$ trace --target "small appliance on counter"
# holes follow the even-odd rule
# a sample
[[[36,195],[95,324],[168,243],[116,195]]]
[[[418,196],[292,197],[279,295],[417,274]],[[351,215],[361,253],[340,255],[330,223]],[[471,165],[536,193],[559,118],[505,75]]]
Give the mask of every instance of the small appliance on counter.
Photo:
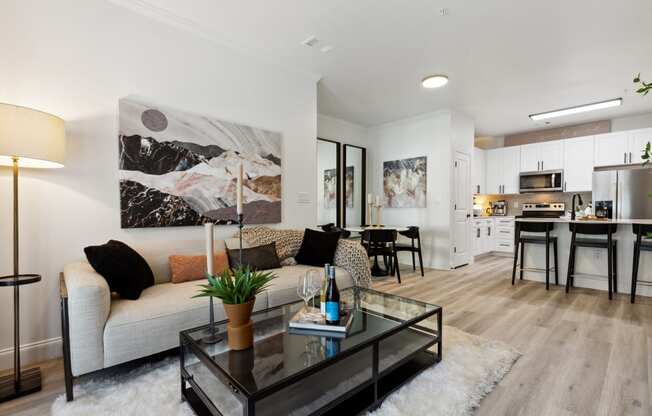
[[[491,210],[492,214],[490,215],[499,216],[506,216],[507,214],[507,202],[504,200],[499,200],[491,203]]]
[[[599,218],[613,219],[613,201],[610,200],[606,201],[595,201],[595,216]]]
[[[527,203],[523,204],[522,213],[521,217],[530,218],[559,218],[565,216],[565,203],[556,202],[558,203]]]

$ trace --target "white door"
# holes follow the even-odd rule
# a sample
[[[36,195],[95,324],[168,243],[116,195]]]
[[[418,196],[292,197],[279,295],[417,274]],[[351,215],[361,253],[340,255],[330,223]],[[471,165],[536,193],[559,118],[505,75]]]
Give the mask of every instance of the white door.
[[[628,134],[625,132],[615,132],[595,136],[595,166],[602,166],[619,165],[627,163],[629,147],[628,144]]]
[[[515,194],[519,192],[520,155],[520,146],[514,146],[512,147],[507,147],[503,148],[503,163],[502,167],[503,177],[503,193],[508,194]]]
[[[530,144],[526,145],[520,146],[520,172],[531,172],[540,170],[539,144]]]
[[[587,137],[583,137],[565,140],[564,147],[564,192],[580,192],[592,190],[592,178],[594,163],[594,139],[592,135]]]
[[[486,189],[485,193],[492,194],[497,194],[501,193],[501,189],[503,176],[503,170],[502,163],[503,165],[502,149],[494,149],[486,151]]]
[[[472,192],[476,194],[480,194],[487,193],[486,186],[486,173],[485,152],[483,149],[475,148],[474,146],[472,165]]]
[[[542,171],[563,169],[564,163],[564,140],[556,140],[552,141],[539,143],[539,148],[540,168]]]
[[[632,164],[639,164],[645,162],[641,157],[644,151],[645,147],[647,143],[652,142],[652,129],[644,129],[642,130],[637,130],[630,133],[629,145],[629,149],[630,155],[628,155],[628,162]]]
[[[470,156],[456,151],[454,160],[453,203],[453,215],[452,240],[453,246],[452,267],[457,267],[469,263],[471,258],[470,229],[470,221],[472,210],[472,194],[470,184]]]

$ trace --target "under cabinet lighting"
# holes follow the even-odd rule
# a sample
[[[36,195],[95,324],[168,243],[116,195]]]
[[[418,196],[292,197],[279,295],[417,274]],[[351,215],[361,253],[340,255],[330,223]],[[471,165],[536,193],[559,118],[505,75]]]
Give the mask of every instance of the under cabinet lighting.
[[[529,115],[529,118],[535,121],[558,117],[564,116],[608,108],[622,105],[622,98],[617,98],[609,100],[562,109],[552,111]]]

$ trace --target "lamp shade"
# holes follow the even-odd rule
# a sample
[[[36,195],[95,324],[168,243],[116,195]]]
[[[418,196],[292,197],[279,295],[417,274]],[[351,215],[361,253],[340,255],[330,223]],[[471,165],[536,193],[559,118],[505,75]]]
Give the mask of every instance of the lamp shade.
[[[13,159],[17,157],[19,167],[32,168],[58,168],[63,167],[65,150],[65,133],[64,122],[61,118],[36,110],[24,107],[0,103],[0,166],[12,166]]]

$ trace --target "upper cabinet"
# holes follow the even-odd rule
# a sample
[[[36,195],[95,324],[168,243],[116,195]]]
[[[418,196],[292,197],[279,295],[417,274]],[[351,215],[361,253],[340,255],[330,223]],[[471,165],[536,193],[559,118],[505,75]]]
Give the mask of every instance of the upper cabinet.
[[[594,136],[583,137],[564,140],[564,161],[563,165],[564,173],[564,181],[563,188],[565,192],[580,192],[592,190],[592,176],[594,165]]]
[[[647,143],[652,142],[652,129],[644,129],[640,130],[630,131],[629,144],[630,148],[628,157],[629,163],[634,164],[639,164],[644,162],[641,156]]]
[[[473,155],[472,168],[472,181],[473,193],[476,194],[487,193],[486,184],[486,158],[485,151],[482,149],[474,147]]]
[[[564,140],[557,140],[520,146],[520,172],[529,172],[562,169],[564,164]]]
[[[508,147],[488,150],[486,152],[486,193],[493,194],[513,194],[518,193],[519,170],[521,165],[520,160],[521,150],[519,146]]]
[[[627,163],[627,155],[629,147],[627,132],[614,132],[595,136],[595,166],[601,166],[618,165]]]
[[[652,129],[642,129],[636,130],[611,133],[595,136],[595,166],[604,166],[628,164],[639,164],[643,162],[641,158],[645,145],[652,140]]]

